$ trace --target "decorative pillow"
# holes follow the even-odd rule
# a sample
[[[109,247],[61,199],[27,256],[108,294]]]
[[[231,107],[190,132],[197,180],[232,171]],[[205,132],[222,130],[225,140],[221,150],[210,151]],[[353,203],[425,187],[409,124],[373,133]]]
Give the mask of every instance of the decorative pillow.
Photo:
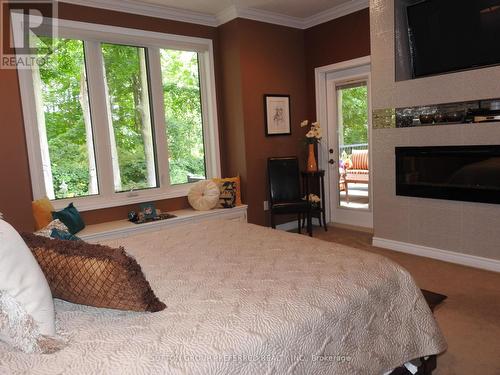
[[[38,230],[35,234],[40,236],[47,237],[51,237],[52,231],[55,229],[62,231],[68,232],[68,227],[64,224],[58,219],[54,220],[52,220],[47,226],[42,229]]]
[[[156,297],[136,260],[128,255],[123,248],[112,248],[105,246],[87,243],[83,241],[63,241],[56,239],[50,239],[23,232],[23,237],[44,272],[51,289],[53,297],[62,299],[70,302],[97,307],[125,310],[154,312],[162,310],[167,306]]]
[[[238,176],[229,178],[213,178],[212,180],[218,184],[220,186],[221,183],[226,182],[233,182],[237,185],[235,187],[236,193],[236,199],[235,203],[237,207],[238,206],[242,205],[241,196],[241,180],[239,174]]]
[[[193,185],[188,193],[188,200],[191,206],[196,210],[200,210],[204,211],[209,210],[213,208],[218,204],[220,192],[219,188],[216,183],[210,180],[197,181],[194,185]]]
[[[227,181],[226,182],[222,182],[220,186],[220,191],[219,202],[217,207],[220,208],[231,208],[235,207],[236,193],[236,189],[235,185],[237,185],[233,182]]]
[[[4,221],[0,219],[0,290],[15,298],[17,302],[34,320],[38,324],[39,334],[50,336],[55,336],[55,317],[53,301],[50,289],[46,279],[39,265],[33,255],[14,228]],[[0,339],[5,339],[1,335]]]
[[[17,300],[5,291],[0,290],[0,338],[1,340],[26,353],[35,353],[48,354],[53,353],[61,349],[67,345],[67,341],[58,336],[46,336],[41,334],[38,325],[33,318]]]
[[[60,211],[56,212],[52,212],[53,219],[58,219],[67,226],[70,233],[74,235],[86,227],[78,211],[71,202],[67,207]]]
[[[33,215],[35,222],[35,230],[41,229],[47,226],[52,220],[52,211],[54,211],[54,207],[48,198],[42,198],[32,202],[32,209]]]

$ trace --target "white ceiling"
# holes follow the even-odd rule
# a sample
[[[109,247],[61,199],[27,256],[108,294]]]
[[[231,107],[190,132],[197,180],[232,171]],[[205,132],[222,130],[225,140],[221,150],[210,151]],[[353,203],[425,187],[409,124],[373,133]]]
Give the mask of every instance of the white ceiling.
[[[370,0],[58,0],[63,2],[92,7],[107,9],[161,18],[212,26],[218,26],[238,17],[303,29],[311,27],[368,7]]]
[[[240,8],[251,9],[271,12],[293,17],[302,18],[307,18],[334,7],[350,2],[350,0],[140,0],[140,2],[144,2],[192,11],[206,13],[214,16],[233,6]]]

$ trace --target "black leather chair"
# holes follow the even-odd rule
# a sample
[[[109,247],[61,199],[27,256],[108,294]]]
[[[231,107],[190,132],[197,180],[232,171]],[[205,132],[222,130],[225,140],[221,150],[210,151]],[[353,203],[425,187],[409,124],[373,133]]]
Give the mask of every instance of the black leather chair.
[[[298,161],[296,157],[277,157],[268,159],[268,178],[270,197],[269,206],[271,218],[271,227],[276,228],[274,215],[285,214],[297,214],[298,220],[298,233],[301,233],[301,225],[300,221],[303,216],[307,217],[307,229],[310,236],[312,236],[312,224],[311,220],[309,202],[302,199],[302,195],[300,189],[300,177]]]

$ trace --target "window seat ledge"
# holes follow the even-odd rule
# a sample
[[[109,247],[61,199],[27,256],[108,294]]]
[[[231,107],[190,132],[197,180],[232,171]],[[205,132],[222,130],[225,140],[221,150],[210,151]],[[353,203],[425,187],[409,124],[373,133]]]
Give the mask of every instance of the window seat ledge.
[[[135,224],[125,219],[97,224],[88,225],[76,235],[81,239],[88,242],[97,243],[101,241],[106,240],[127,237],[135,234],[160,230],[166,228],[184,224],[217,219],[247,222],[247,205],[241,205],[236,207],[228,209],[213,209],[209,211],[197,211],[193,209],[185,209],[168,212],[177,216],[173,218],[140,224]]]

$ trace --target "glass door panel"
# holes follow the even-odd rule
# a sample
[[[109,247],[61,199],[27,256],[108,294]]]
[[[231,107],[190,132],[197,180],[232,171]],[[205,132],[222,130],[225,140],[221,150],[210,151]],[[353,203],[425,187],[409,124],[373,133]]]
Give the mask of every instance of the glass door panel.
[[[339,197],[339,207],[360,210],[366,210],[370,209],[369,194],[370,171],[369,167],[368,94],[367,81],[359,82],[336,86],[337,112],[338,156],[339,165],[338,172],[339,187],[338,191]]]

